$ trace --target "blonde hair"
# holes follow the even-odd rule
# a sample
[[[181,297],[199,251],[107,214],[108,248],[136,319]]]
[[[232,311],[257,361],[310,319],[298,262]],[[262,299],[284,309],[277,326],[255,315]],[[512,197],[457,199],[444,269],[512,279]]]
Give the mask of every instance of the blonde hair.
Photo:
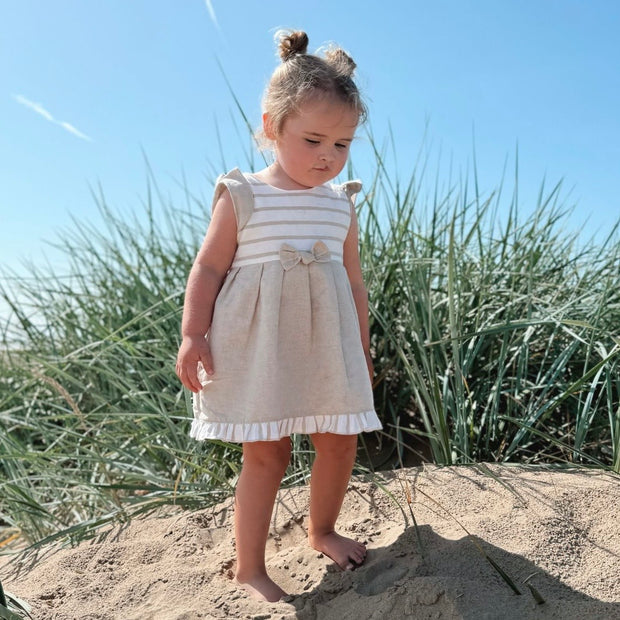
[[[356,65],[352,58],[341,48],[331,47],[326,50],[323,57],[307,53],[308,37],[304,31],[280,31],[276,35],[281,63],[273,73],[263,96],[263,112],[269,115],[271,130],[276,136],[281,132],[284,122],[289,115],[299,110],[300,106],[312,99],[331,99],[351,107],[358,115],[358,122],[364,122],[367,116],[367,110],[353,78]],[[259,136],[264,143],[266,138],[261,131]]]

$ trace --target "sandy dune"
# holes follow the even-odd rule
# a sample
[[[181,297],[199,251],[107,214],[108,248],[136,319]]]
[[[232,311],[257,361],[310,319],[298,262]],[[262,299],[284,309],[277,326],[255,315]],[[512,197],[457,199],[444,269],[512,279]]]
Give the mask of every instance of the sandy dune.
[[[275,579],[292,595],[285,602],[271,604],[254,601],[235,587],[231,501],[207,510],[140,519],[108,531],[100,540],[38,556],[34,564],[5,566],[0,575],[7,590],[31,603],[34,619],[186,620],[216,618],[351,620],[424,619],[520,620],[550,618],[565,620],[620,620],[620,478],[593,470],[560,470],[506,466],[436,468],[431,466],[386,475],[379,486],[356,478],[350,485],[340,523],[342,532],[368,542],[369,553],[365,565],[353,572],[344,573],[306,545],[307,487],[281,491],[274,511],[273,526],[268,545],[268,564]],[[512,578],[521,595],[516,595],[484,557],[476,543]],[[407,488],[418,529],[412,527]],[[545,600],[538,605],[528,584]]]

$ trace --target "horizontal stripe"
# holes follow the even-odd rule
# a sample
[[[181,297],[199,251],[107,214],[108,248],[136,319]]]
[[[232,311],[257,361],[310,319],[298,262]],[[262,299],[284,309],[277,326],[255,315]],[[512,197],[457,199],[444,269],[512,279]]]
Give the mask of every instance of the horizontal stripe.
[[[294,196],[274,196],[266,194],[256,193],[254,195],[255,204],[260,205],[261,203],[274,204],[289,204],[292,206],[298,206],[301,204],[316,204],[317,201],[333,203],[340,203],[348,205],[350,204],[348,199],[343,196],[334,195],[316,196],[309,196],[306,194],[302,194]]]
[[[341,210],[323,207],[318,208],[298,207],[277,207],[271,206],[269,207],[255,208],[247,222],[249,223],[255,219],[262,221],[273,221],[286,220],[298,222],[303,221],[313,222],[318,220],[339,221],[343,223],[350,222],[351,216],[350,211]]]
[[[343,228],[329,227],[314,228],[285,226],[283,227],[268,227],[265,229],[258,229],[244,230],[239,233],[237,237],[237,243],[242,246],[250,243],[263,242],[272,244],[275,250],[279,249],[282,244],[282,240],[289,239],[300,243],[305,246],[308,240],[320,240],[333,242],[342,245],[348,233]]]
[[[281,235],[279,236],[270,236],[259,239],[245,241],[241,241],[238,245],[241,246],[260,242],[283,241],[290,243],[295,240],[317,240],[317,235]],[[343,241],[342,237],[322,236],[319,238],[323,241],[330,240],[342,243]]]
[[[313,192],[294,192],[282,194],[276,194],[269,192],[263,191],[259,188],[251,188],[254,197],[260,201],[280,202],[288,200],[294,203],[302,200],[315,202],[324,200],[333,201],[344,201],[349,202],[349,198],[344,192],[327,190],[321,193]]]
[[[332,221],[324,221],[326,220],[316,221],[290,220],[272,220],[268,221],[253,223],[245,226],[243,230],[269,227],[270,226],[290,226],[288,225],[296,226],[334,226],[348,231],[349,226],[343,223]]]
[[[276,224],[286,222],[291,225],[295,225],[300,224],[309,225],[316,221],[319,223],[332,223],[344,226],[348,229],[350,225],[351,219],[348,214],[340,213],[327,213],[315,214],[317,219],[309,218],[306,212],[291,212],[290,210],[285,213],[255,211],[244,228],[250,226]]]
[[[292,206],[288,204],[280,206],[276,206],[270,203],[270,206],[265,206],[255,205],[253,213],[262,212],[280,211],[295,212],[303,212],[309,215],[313,215],[318,212],[335,213],[343,215],[350,216],[350,210],[348,207],[345,209],[341,209],[330,207],[319,207],[312,205],[308,205]]]
[[[275,257],[279,259],[279,252],[267,251],[267,252],[248,254],[242,257],[238,252],[235,259],[233,262],[233,265],[240,261],[252,260],[257,259],[268,257]]]
[[[252,255],[270,252],[271,253],[278,254],[283,244],[287,244],[301,251],[311,251],[314,244],[317,240],[316,236],[306,240],[302,240],[291,238],[287,238],[282,242],[258,240],[254,243],[238,245],[235,257],[244,257]],[[339,240],[337,241],[327,240],[322,239],[328,248],[331,254],[342,254],[343,248],[343,243]]]

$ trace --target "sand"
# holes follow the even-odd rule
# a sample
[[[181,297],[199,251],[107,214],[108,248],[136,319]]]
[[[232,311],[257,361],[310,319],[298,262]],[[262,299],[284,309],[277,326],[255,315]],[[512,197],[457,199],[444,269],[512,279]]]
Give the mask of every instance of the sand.
[[[182,620],[226,618],[327,620],[400,619],[515,619],[620,620],[620,478],[594,470],[492,465],[488,466],[440,468],[431,465],[383,475],[377,484],[356,478],[351,481],[339,523],[342,532],[368,543],[367,563],[353,572],[342,572],[327,558],[306,546],[308,488],[281,490],[275,507],[267,552],[269,570],[276,581],[292,595],[286,601],[273,604],[253,600],[233,582],[235,563],[231,500],[207,510],[152,516],[108,529],[98,540],[40,554],[36,561],[19,566],[14,562],[0,570],[5,589],[29,602],[34,619],[75,620]],[[515,594],[484,556],[484,551],[511,577],[521,594]],[[538,604],[528,585],[545,601]],[[410,505],[418,527],[413,527]]]

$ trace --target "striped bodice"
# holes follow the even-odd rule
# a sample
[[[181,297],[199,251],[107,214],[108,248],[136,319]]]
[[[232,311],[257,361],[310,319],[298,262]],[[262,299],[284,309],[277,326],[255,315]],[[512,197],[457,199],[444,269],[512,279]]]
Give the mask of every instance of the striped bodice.
[[[310,251],[316,241],[323,241],[329,249],[332,260],[343,263],[343,244],[348,232],[351,219],[351,202],[343,186],[327,184],[304,190],[282,190],[266,184],[249,174],[244,174],[252,190],[254,202],[252,213],[245,225],[238,230],[237,240],[238,247],[231,267],[237,267],[279,259],[280,250],[283,244],[288,244],[301,251]]]

